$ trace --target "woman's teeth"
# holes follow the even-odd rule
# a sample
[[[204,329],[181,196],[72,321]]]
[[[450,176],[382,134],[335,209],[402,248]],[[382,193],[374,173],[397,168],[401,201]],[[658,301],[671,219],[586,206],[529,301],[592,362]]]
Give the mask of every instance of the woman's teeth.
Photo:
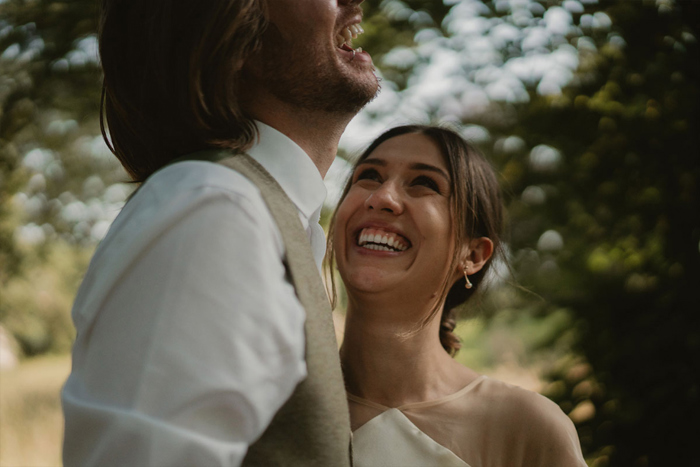
[[[362,247],[373,250],[386,251],[397,251],[396,249],[387,247],[386,246],[371,244],[367,244]]]
[[[409,247],[400,236],[394,233],[382,231],[377,229],[366,229],[368,228],[362,230],[358,238],[358,245],[368,249],[384,251],[403,251]]]
[[[336,46],[341,48],[343,44],[347,44],[350,48],[353,40],[351,39],[356,38],[361,34],[365,32],[359,24],[353,24],[348,27],[344,28],[336,37]]]

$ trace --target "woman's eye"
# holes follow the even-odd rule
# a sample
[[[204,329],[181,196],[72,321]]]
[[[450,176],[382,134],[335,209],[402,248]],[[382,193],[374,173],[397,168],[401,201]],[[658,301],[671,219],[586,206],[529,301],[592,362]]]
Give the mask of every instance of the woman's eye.
[[[436,182],[431,178],[427,176],[418,176],[412,183],[413,186],[425,186],[438,193],[441,193],[440,188],[437,182]]]
[[[355,181],[366,180],[371,180],[378,181],[380,180],[380,176],[378,172],[374,169],[367,169],[360,172],[359,173],[356,177]]]

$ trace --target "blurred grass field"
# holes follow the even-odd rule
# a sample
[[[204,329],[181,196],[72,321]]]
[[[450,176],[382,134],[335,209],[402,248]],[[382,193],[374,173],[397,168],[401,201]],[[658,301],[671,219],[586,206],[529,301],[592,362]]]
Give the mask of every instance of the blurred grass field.
[[[0,467],[40,467],[61,465],[61,446],[63,435],[63,419],[60,406],[59,391],[70,371],[70,355],[36,357],[25,360],[13,369],[0,371]]]

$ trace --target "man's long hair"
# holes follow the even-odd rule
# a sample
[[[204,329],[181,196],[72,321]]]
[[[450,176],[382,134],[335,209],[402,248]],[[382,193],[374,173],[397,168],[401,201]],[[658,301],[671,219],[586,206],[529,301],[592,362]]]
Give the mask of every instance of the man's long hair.
[[[218,147],[245,150],[253,143],[257,133],[254,122],[241,110],[239,88],[241,69],[246,60],[259,46],[266,25],[263,0],[217,0],[197,1],[163,0],[154,1],[126,0],[103,0],[99,34],[99,48],[104,76],[100,122],[105,140],[134,181],[141,182],[154,172],[179,156],[205,148]]]

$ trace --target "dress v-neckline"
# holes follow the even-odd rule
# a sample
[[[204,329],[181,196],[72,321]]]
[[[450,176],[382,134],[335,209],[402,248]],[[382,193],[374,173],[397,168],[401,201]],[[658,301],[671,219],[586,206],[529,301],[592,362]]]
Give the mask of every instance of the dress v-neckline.
[[[473,389],[481,382],[488,377],[485,375],[481,375],[462,389],[452,394],[436,399],[405,404],[397,407],[390,407],[359,397],[348,392],[347,395],[348,400],[364,405],[368,407],[383,411],[394,409],[401,411],[430,407],[449,402],[459,398]]]
[[[359,467],[393,466],[398,465],[405,467],[422,467],[428,465],[439,465],[443,467],[469,467],[471,466],[449,449],[439,443],[423,432],[397,408],[390,408],[368,422],[353,433],[353,446],[354,466]]]

